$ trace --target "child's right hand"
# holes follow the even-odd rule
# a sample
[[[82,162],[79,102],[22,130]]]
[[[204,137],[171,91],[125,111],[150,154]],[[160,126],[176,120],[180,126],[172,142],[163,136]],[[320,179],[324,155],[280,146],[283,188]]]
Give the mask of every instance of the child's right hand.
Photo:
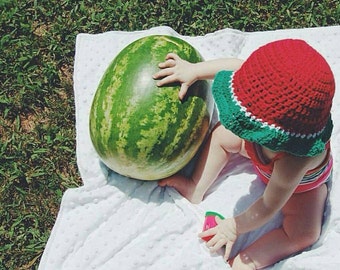
[[[166,57],[166,61],[159,64],[160,71],[153,75],[153,79],[161,79],[156,83],[159,87],[170,83],[179,82],[181,86],[179,93],[179,99],[183,99],[186,94],[189,87],[197,80],[194,69],[194,64],[184,60],[180,58],[177,54],[173,53],[169,53]]]

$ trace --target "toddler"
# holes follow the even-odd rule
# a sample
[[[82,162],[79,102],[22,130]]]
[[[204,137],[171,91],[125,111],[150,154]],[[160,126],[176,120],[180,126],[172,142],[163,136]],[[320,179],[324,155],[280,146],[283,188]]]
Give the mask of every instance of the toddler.
[[[331,108],[335,87],[333,73],[324,58],[314,49],[303,40],[285,39],[269,43],[257,49],[244,62],[238,59],[220,59],[197,63],[189,63],[173,53],[169,53],[164,62],[159,64],[160,70],[154,76],[159,87],[176,81],[181,84],[178,98],[183,99],[192,84],[197,80],[214,79],[212,91],[219,113],[219,122],[213,129],[198,161],[191,177],[187,178],[179,174],[159,181],[159,186],[171,186],[193,203],[198,203],[203,200],[205,194],[228,161],[233,152],[251,159],[260,178],[266,185],[264,192],[247,210],[236,216],[224,219],[216,218],[217,226],[199,234],[200,237],[214,236],[206,243],[213,253],[225,245],[225,258],[234,269],[259,269],[273,264],[310,246],[317,241],[320,235],[325,201],[328,193],[326,182],[331,178],[332,160],[329,142],[332,130]],[[238,236],[258,228],[268,222],[278,211],[282,211],[283,223],[281,227],[265,234],[233,258],[229,258],[230,251]]]

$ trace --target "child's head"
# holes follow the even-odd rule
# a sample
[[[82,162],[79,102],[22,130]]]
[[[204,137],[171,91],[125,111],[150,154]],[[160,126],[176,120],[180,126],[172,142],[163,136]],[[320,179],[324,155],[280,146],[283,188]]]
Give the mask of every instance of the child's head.
[[[323,151],[325,143],[329,140],[333,126],[330,113],[335,87],[333,73],[324,58],[315,50],[305,42],[301,40],[286,39],[269,43],[253,52],[238,71],[234,72],[224,71],[218,73],[215,78],[213,88],[213,93],[219,110],[221,123],[228,129],[244,139],[258,143],[274,151],[284,151],[300,156],[313,156]]]

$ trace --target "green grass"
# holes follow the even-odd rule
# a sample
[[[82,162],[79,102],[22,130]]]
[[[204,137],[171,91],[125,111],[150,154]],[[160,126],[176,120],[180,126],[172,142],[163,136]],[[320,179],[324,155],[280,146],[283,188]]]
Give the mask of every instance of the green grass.
[[[122,30],[126,31],[141,30],[160,25],[169,25],[182,35],[201,35],[227,27],[247,31],[253,31],[336,25],[340,23],[340,8],[339,1],[244,1],[227,1],[223,0],[207,1],[190,0],[184,1],[162,0],[146,1],[105,1],[89,0],[85,1],[65,0],[56,1],[38,0],[17,1],[0,0],[0,200],[0,269],[37,269],[41,256],[57,215],[63,192],[68,188],[80,186],[81,180],[77,170],[75,151],[75,114],[72,76],[73,72],[75,40],[77,33],[98,33],[111,30]]]

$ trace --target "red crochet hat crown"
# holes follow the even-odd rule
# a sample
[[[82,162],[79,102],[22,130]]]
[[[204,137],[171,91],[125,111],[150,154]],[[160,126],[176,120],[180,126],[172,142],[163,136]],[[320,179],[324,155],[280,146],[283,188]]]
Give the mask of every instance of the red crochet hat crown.
[[[253,52],[238,71],[234,72],[226,71],[219,72],[214,79],[213,92],[219,111],[221,123],[240,137],[263,145],[274,151],[284,151],[301,156],[313,156],[323,151],[325,143],[329,140],[333,126],[330,113],[335,87],[333,74],[325,59],[315,50],[305,42],[301,40],[286,39],[269,43]]]

